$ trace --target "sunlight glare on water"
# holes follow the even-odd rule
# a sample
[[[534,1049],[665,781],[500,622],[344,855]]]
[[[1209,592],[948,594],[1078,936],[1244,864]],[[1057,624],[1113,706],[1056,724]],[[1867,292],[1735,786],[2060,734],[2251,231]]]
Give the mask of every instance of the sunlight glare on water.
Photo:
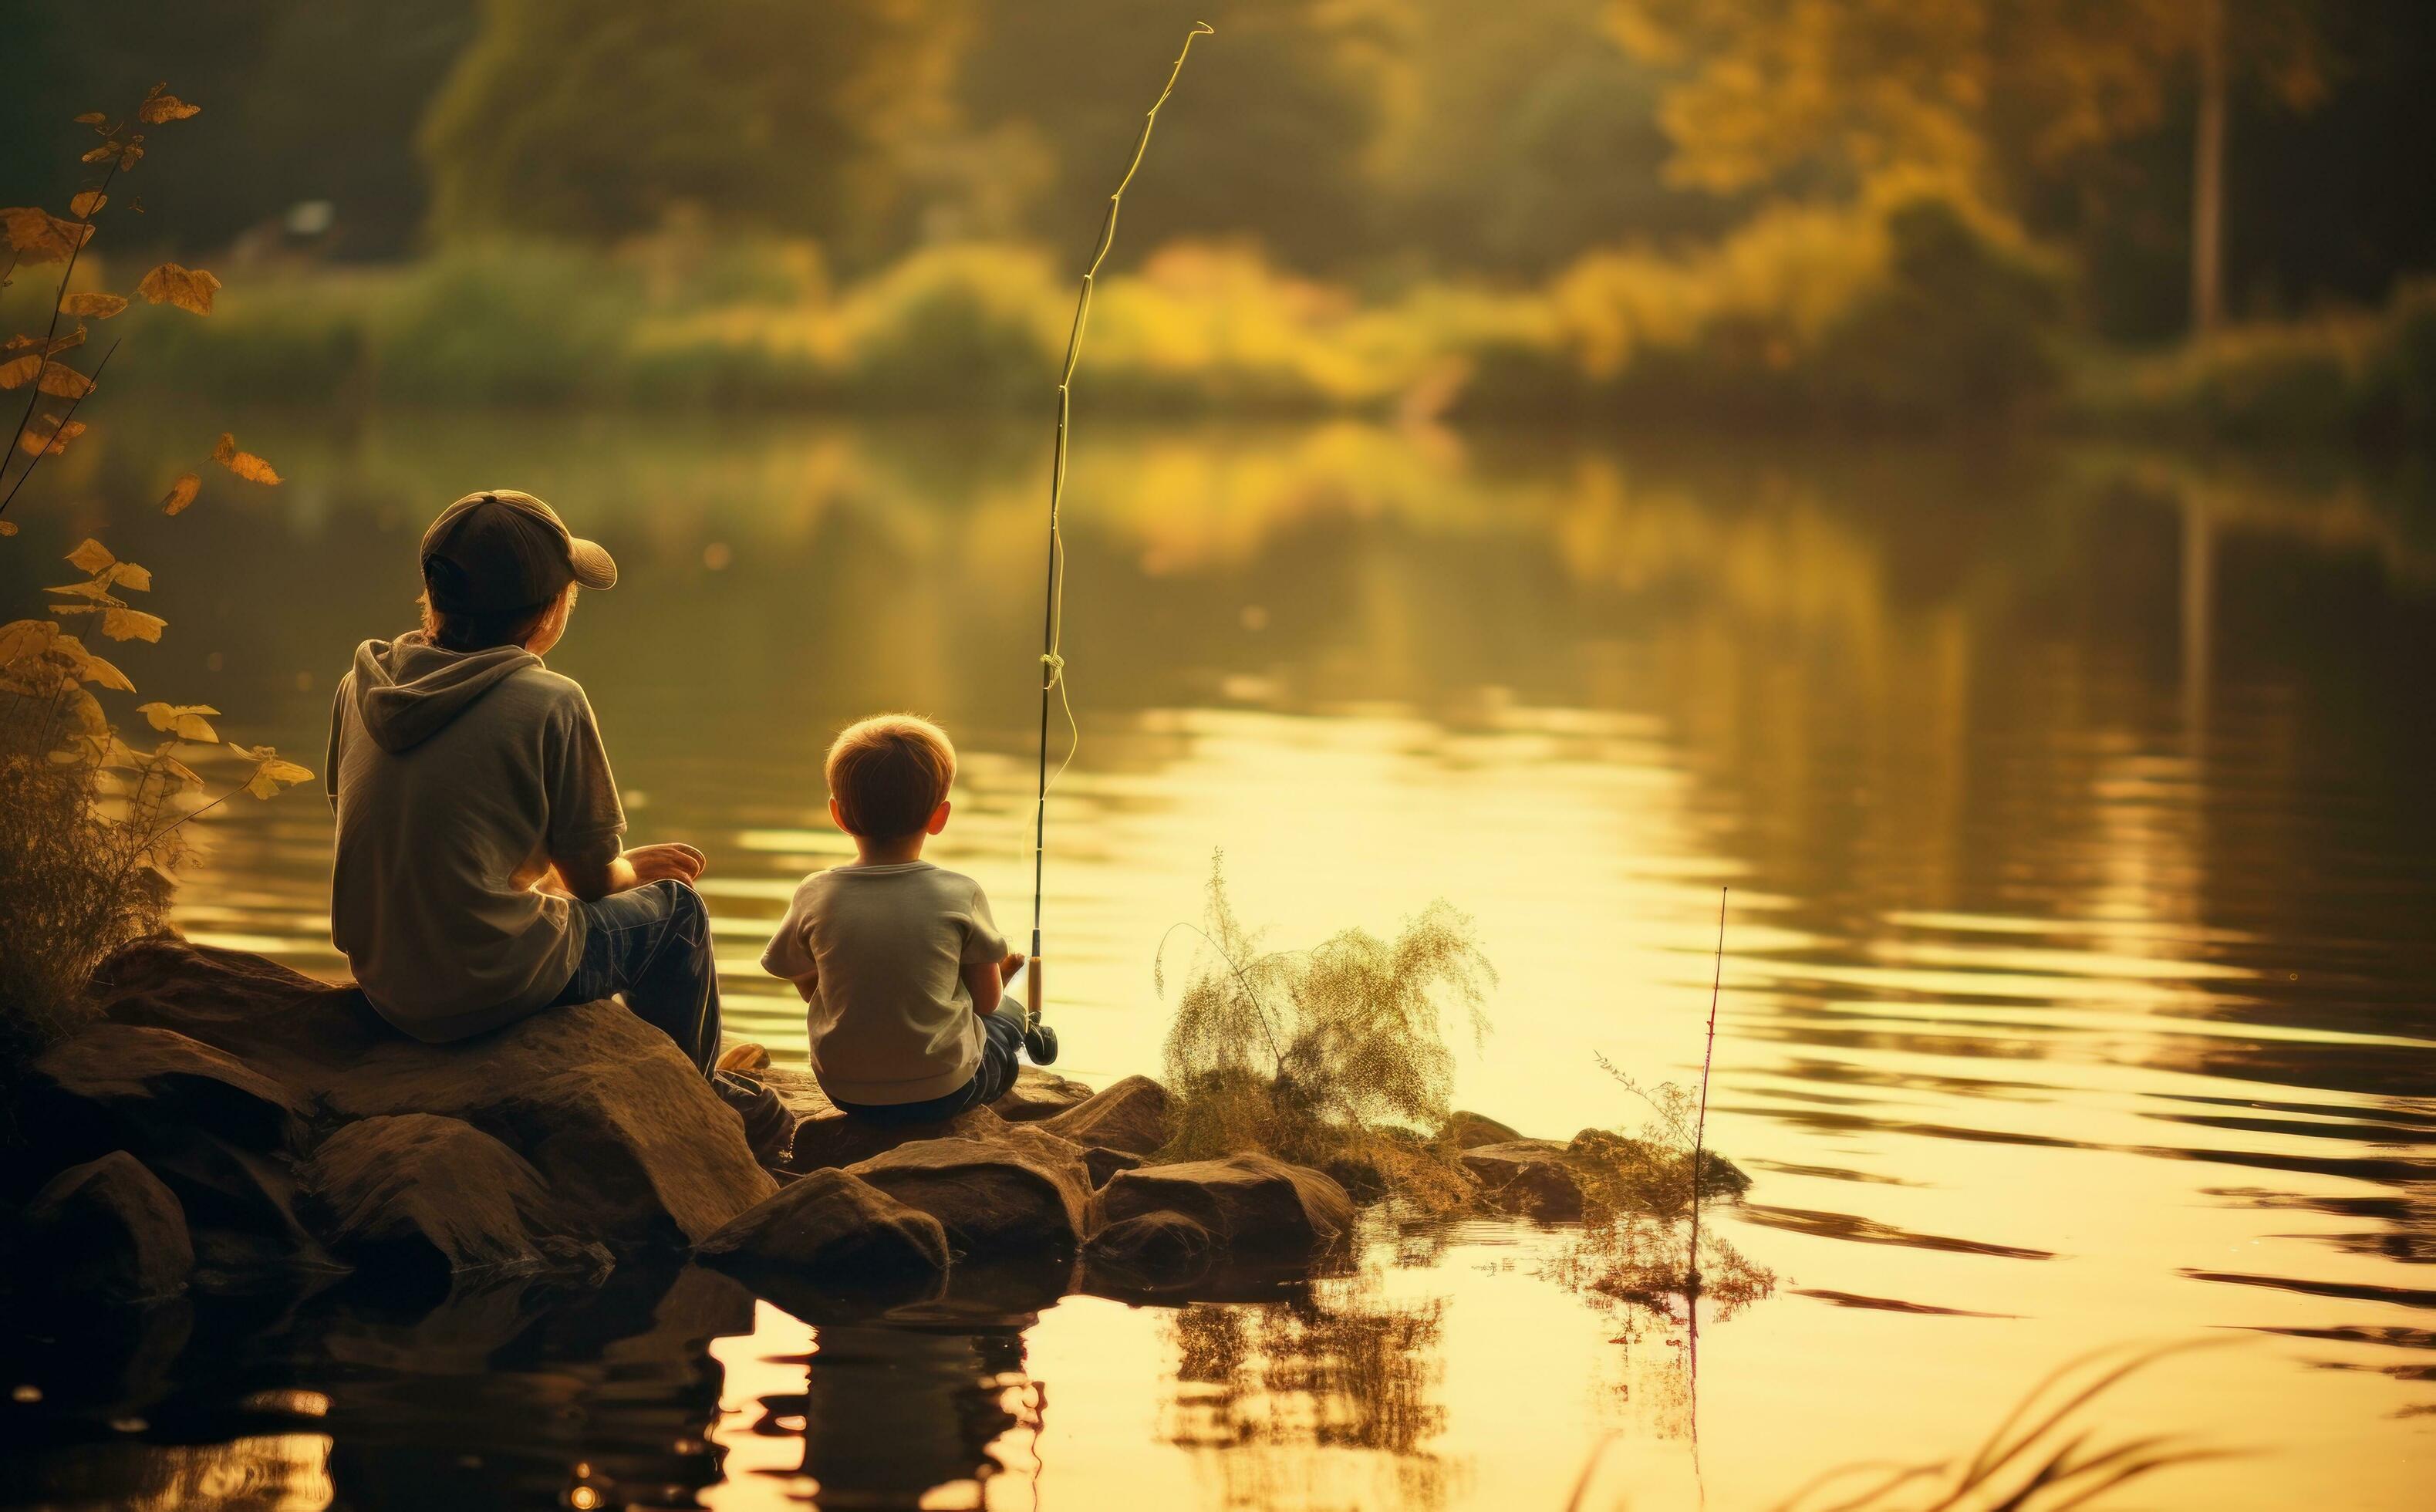
[[[1648,1080],[1697,1078],[1719,886],[1732,888],[1709,1140],[1758,1178],[1728,1233],[1782,1285],[1700,1336],[1696,1462],[1676,1330],[1592,1308],[1544,1276],[1561,1236],[1506,1225],[1379,1240],[1364,1275],[1322,1281],[1311,1305],[1149,1310],[1088,1296],[976,1325],[814,1327],[768,1304],[709,1346],[723,1475],[703,1476],[706,1503],[1558,1507],[1591,1461],[1637,1505],[1764,1505],[1835,1465],[1962,1452],[2056,1365],[2097,1347],[2211,1335],[2243,1342],[2161,1363],[2107,1398],[2106,1425],[2243,1451],[2153,1482],[2161,1504],[2410,1506],[2424,1493],[2436,1415],[2436,943],[2430,671],[2436,557],[2374,509],[2330,513],[2309,494],[2088,456],[1827,455],[1786,461],[1617,452],[1555,436],[1473,440],[1340,426],[1099,436],[1072,485],[1070,664],[1083,738],[1051,808],[1046,898],[1050,995],[1075,1077],[1157,1070],[1166,1021],[1153,965],[1170,926],[1197,919],[1215,851],[1241,915],[1285,948],[1357,925],[1383,933],[1439,896],[1469,912],[1500,975],[1485,1041],[1461,1046],[1458,1102],[1543,1136],[1642,1121],[1594,1052]],[[1011,936],[1028,927],[1039,460],[1024,441],[814,426],[736,427],[646,447],[604,422],[427,422],[330,437],[268,416],[250,428],[312,483],[200,526],[197,539],[296,564],[292,593],[165,580],[163,613],[201,629],[165,657],[225,650],[231,672],[187,680],[241,738],[317,752],[328,690],[356,639],[405,628],[415,534],[436,505],[506,465],[628,564],[617,592],[586,598],[555,665],[586,683],[627,792],[633,837],[703,845],[731,1032],[802,1061],[801,1008],[755,962],[796,878],[847,853],[825,821],[818,759],[838,723],[885,706],[936,714],[963,747],[956,816],[931,855],[982,879]],[[192,937],[337,972],[326,940],[327,814],[308,791],[218,817],[177,917]],[[426,1401],[411,1432],[445,1436],[446,1409]]]

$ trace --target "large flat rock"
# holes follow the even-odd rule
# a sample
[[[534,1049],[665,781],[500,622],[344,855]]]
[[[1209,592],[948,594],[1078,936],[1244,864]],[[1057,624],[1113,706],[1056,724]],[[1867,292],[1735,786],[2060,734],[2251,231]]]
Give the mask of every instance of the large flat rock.
[[[388,1028],[352,988],[331,986],[254,956],[157,936],[119,950],[96,973],[95,989],[113,1023],[169,1030],[218,1050],[314,1100],[325,1122],[422,1113],[461,1120],[498,1140],[531,1163],[551,1191],[592,1235],[620,1243],[697,1242],[776,1190],[745,1144],[740,1121],[669,1038],[612,1001],[545,1010],[491,1034],[444,1046],[424,1045]]]

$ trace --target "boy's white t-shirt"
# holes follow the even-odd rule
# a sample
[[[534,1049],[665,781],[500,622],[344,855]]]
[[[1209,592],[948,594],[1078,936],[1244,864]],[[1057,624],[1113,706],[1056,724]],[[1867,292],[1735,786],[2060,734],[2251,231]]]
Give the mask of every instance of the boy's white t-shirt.
[[[810,1063],[823,1088],[833,1100],[868,1105],[891,1105],[942,1097],[963,1086],[979,1069],[984,1035],[962,973],[966,965],[1002,961],[1009,951],[978,882],[924,860],[870,865],[849,864],[811,875],[794,891],[790,907],[762,957],[764,970],[795,982],[807,998]]]

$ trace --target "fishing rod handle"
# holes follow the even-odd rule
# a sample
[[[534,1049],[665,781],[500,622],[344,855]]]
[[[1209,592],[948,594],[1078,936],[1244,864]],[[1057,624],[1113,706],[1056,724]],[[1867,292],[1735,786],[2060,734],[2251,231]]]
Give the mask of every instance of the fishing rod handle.
[[[1028,958],[1025,975],[1026,981],[1025,999],[1027,1024],[1037,1025],[1041,1019],[1043,1008],[1043,996],[1041,972],[1042,961],[1040,955],[1035,954]]]

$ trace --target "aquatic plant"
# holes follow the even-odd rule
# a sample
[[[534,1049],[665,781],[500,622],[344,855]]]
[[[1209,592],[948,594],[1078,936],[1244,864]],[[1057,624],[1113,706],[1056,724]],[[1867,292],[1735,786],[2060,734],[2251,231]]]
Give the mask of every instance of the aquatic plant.
[[[313,774],[272,751],[222,742],[208,705],[150,702],[133,709],[161,739],[140,752],[125,740],[95,692],[133,694],[129,676],[61,624],[73,620],[107,640],[158,642],[167,621],[133,606],[125,595],[151,590],[152,573],[88,538],[65,557],[83,578],[46,589],[51,617],[0,623],[0,1072],[73,1026],[82,1012],[84,983],[94,964],[121,942],[161,925],[174,870],[186,854],[182,826],[241,791],[262,798]],[[147,157],[145,127],[189,119],[201,109],[156,84],[126,118],[93,112],[76,118],[100,139],[78,159],[96,177],[68,201],[73,219],[35,206],[0,210],[11,253],[1,290],[23,266],[62,265],[39,333],[9,337],[4,349],[22,354],[0,364],[0,389],[28,391],[0,466],[0,538],[18,533],[7,513],[45,459],[61,454],[89,428],[76,414],[96,390],[117,341],[86,372],[64,356],[85,344],[89,324],[119,317],[138,300],[208,316],[221,284],[211,272],[164,262],[145,273],[129,295],[75,287],[76,270],[118,178]],[[238,480],[266,487],[281,481],[272,466],[222,433],[208,458]],[[179,758],[208,747],[245,769],[218,798],[201,799],[203,778]],[[202,489],[200,464],[170,483],[160,508],[173,517],[192,506]]]
[[[2097,1504],[2106,1494],[2166,1468],[2215,1457],[2219,1453],[2162,1434],[2135,1436],[2110,1444],[2095,1440],[2093,1429],[2078,1419],[2081,1410],[2125,1378],[2169,1354],[2223,1342],[2204,1340],[2127,1351],[2122,1346],[2097,1350],[2069,1362],[2031,1390],[1968,1458],[1919,1465],[1870,1463],[1841,1467],[1818,1476],[1777,1506],[1779,1512],[2053,1512]]]
[[[1738,1199],[1750,1188],[1750,1178],[1729,1160],[1702,1148],[1695,1091],[1669,1082],[1646,1087],[1601,1054],[1597,1064],[1647,1107],[1647,1116],[1637,1133],[1588,1129],[1574,1139],[1568,1153],[1585,1195],[1587,1222],[1563,1248],[1550,1269],[1554,1278],[1576,1292],[1612,1302],[1668,1308],[1676,1297],[1704,1297],[1723,1315],[1772,1294],[1777,1277],[1696,1218],[1697,1204]]]
[[[1450,1115],[1453,1060],[1444,1031],[1449,1017],[1467,1018],[1476,1040],[1486,1034],[1485,989],[1496,980],[1467,917],[1441,899],[1408,920],[1392,941],[1352,927],[1306,950],[1265,951],[1227,899],[1222,853],[1213,855],[1203,926],[1179,925],[1202,942],[1180,993],[1164,1049],[1167,1082],[1175,1102],[1173,1138],[1162,1156],[1185,1160],[1257,1149],[1441,1209],[1460,1205],[1470,1190],[1447,1146],[1434,1138]],[[1164,942],[1155,970],[1162,996],[1167,982]]]

